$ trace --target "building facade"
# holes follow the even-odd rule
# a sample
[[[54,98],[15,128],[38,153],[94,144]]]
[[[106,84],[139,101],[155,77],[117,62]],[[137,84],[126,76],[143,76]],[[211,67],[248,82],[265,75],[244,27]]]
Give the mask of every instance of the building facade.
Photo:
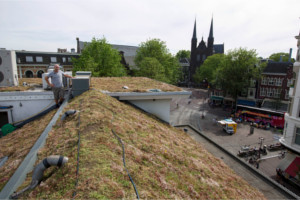
[[[294,87],[291,87],[289,92],[290,102],[289,106],[288,111],[285,115],[285,127],[283,132],[283,136],[279,141],[288,148],[298,153],[300,153],[300,76],[299,78],[300,72],[300,32],[299,35],[295,37],[298,40],[297,45],[298,49],[297,52],[296,61],[293,66],[293,72],[294,70],[296,76],[295,78]]]
[[[48,67],[53,65],[58,64],[63,67],[64,71],[72,71],[73,64],[72,62],[72,58],[78,58],[80,54],[75,53],[74,51],[72,52],[67,52],[63,50],[59,49],[58,48],[58,52],[47,52],[25,51],[16,51],[16,59],[18,74],[19,78],[41,78],[43,73],[47,72]]]
[[[293,63],[291,62],[277,62],[269,61],[266,68],[264,70],[262,74],[262,78],[259,84],[258,88],[259,92],[258,95],[258,99],[270,98],[271,99],[279,99],[283,101],[287,101],[289,98],[289,89],[293,82]]]
[[[219,53],[223,54],[224,52],[224,44],[214,44],[213,27],[213,20],[212,18],[210,27],[209,36],[207,41],[207,45],[204,41],[203,38],[197,46],[196,22],[196,19],[194,25],[193,36],[191,42],[191,53],[189,75],[189,80],[190,82],[194,82],[193,80],[193,76],[196,72],[197,68],[198,68],[203,64],[207,57],[208,57],[214,54]]]

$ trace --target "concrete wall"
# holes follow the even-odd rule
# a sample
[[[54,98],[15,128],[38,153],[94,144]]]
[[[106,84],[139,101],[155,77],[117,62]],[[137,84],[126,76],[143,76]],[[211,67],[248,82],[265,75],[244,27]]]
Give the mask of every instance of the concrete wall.
[[[16,55],[15,51],[4,50],[0,50],[0,60],[1,58],[0,67],[0,73],[3,78],[3,80],[0,80],[0,86],[17,86],[18,84],[18,77],[16,61]]]
[[[149,99],[145,100],[129,100],[129,102],[143,110],[156,116],[164,121],[169,123],[170,117],[170,107],[171,99]]]
[[[299,128],[300,128],[300,124],[299,119],[298,119],[294,117],[290,117],[287,113],[285,116],[285,127],[283,136],[280,140],[281,144],[282,143],[289,148],[294,150],[295,151],[300,153],[300,145],[295,144],[296,129]]]
[[[14,123],[32,116],[40,112],[46,108],[51,106],[55,104],[53,94],[50,90],[49,92],[4,92],[0,93],[0,106],[13,106],[12,111],[11,119],[8,120],[13,123]]]

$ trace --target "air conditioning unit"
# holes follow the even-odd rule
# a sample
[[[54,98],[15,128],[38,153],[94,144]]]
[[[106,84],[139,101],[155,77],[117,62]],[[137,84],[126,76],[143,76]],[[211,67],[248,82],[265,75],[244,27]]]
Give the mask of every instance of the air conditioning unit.
[[[71,83],[71,79],[64,76],[63,77],[63,83],[64,87],[70,88]],[[63,73],[66,74],[70,76],[72,76],[72,72],[70,71],[65,72]]]
[[[49,73],[43,73],[42,76],[43,89],[46,90],[51,89],[51,88],[47,83],[45,79],[46,75],[47,77]],[[51,83],[51,78],[49,78],[49,82]]]
[[[16,59],[16,55],[15,51],[6,50],[0,49],[0,86],[18,86],[18,77]]]

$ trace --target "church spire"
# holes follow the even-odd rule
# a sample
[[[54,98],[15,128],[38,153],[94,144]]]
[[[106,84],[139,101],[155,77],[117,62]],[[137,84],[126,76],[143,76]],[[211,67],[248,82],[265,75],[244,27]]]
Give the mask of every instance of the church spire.
[[[192,39],[197,39],[196,32],[196,20],[195,18],[194,26],[193,35]]]
[[[211,23],[209,35],[209,38],[213,38],[213,19],[212,17]]]
[[[213,19],[212,17],[211,23],[209,35],[208,39],[207,46],[210,50],[208,51],[210,51],[210,55],[214,54],[213,53],[214,40],[213,33]]]

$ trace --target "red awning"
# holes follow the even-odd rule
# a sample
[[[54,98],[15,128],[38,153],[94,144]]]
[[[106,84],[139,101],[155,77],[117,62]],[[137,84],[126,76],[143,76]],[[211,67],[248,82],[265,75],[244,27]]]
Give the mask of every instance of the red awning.
[[[300,167],[300,157],[296,157],[286,169],[285,172],[289,174],[290,176],[295,177],[299,171]]]

